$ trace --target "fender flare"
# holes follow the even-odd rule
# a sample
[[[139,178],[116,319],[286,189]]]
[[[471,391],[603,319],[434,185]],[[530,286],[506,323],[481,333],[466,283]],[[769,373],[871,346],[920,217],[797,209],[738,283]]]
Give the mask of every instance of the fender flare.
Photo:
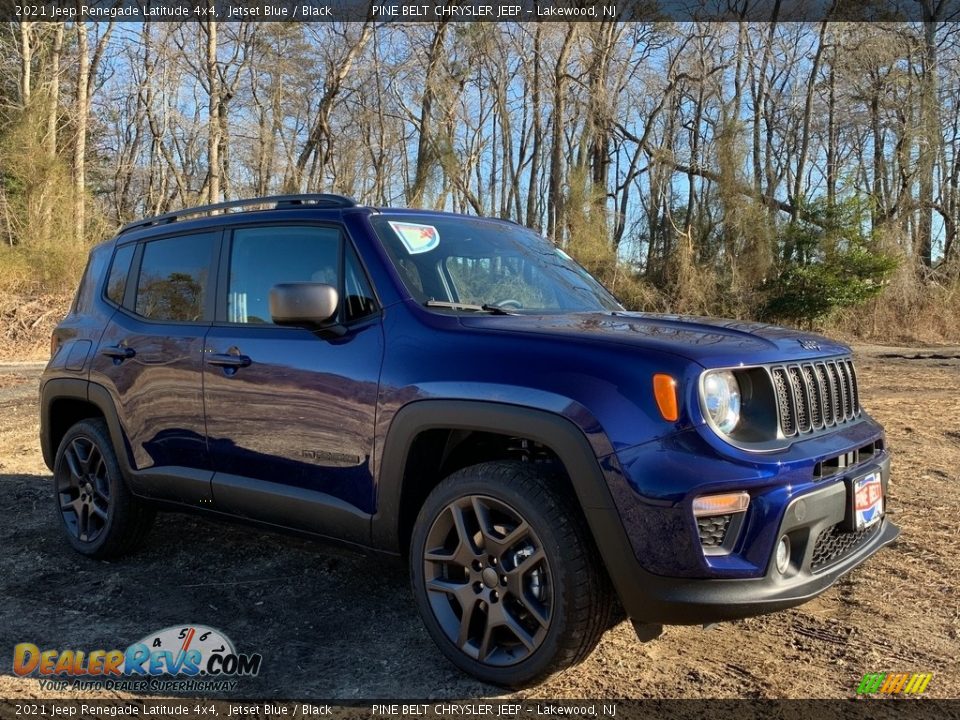
[[[131,470],[129,444],[122,429],[113,399],[105,387],[80,378],[55,378],[46,382],[41,388],[40,417],[40,436],[41,448],[45,464],[52,470],[54,464],[57,447],[53,447],[51,441],[52,418],[51,413],[54,402],[61,399],[79,400],[96,407],[105,419],[113,446],[118,450],[122,448],[124,452],[117,452],[118,460],[125,475],[129,477]]]
[[[622,598],[638,579],[636,558],[617,511],[600,463],[583,431],[566,417],[551,412],[527,407],[487,401],[447,400],[422,400],[412,402],[399,410],[390,423],[379,464],[377,510],[371,521],[371,539],[374,546],[401,553],[399,520],[405,468],[413,441],[421,432],[433,429],[462,429],[514,435],[539,442],[553,450],[564,465],[615,589]]]

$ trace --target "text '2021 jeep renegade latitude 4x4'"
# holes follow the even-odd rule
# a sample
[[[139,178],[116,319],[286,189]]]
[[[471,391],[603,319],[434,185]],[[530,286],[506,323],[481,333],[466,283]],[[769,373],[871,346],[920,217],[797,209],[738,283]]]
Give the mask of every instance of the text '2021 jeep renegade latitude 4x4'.
[[[898,535],[884,515],[890,460],[881,427],[862,411],[850,349],[824,338],[766,325],[627,312],[592,277],[548,241],[510,222],[423,211],[372,209],[335,195],[268,197],[194,209],[133,223],[93,250],[73,307],[53,335],[53,355],[41,383],[41,439],[45,461],[54,472],[56,506],[71,546],[97,559],[128,551],[144,538],[155,507],[192,508],[293,529],[409,557],[414,597],[429,633],[450,661],[484,681],[521,686],[585,658],[623,607],[642,638],[654,637],[662,624],[709,623],[787,608],[809,600]]]

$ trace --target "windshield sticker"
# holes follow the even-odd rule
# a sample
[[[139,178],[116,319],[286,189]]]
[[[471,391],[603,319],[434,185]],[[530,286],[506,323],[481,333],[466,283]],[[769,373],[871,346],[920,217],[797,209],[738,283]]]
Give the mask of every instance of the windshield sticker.
[[[413,223],[389,221],[388,223],[403,243],[408,253],[412,255],[428,252],[438,247],[440,239],[438,230],[435,226]]]

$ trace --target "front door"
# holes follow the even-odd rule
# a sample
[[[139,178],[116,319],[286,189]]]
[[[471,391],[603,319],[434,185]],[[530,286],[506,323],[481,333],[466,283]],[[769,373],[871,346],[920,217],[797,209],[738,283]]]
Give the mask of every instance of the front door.
[[[218,320],[207,335],[204,357],[204,391],[208,440],[214,472],[213,497],[218,509],[268,522],[363,542],[367,541],[373,505],[372,453],[376,402],[383,346],[380,314],[352,246],[339,226],[279,224],[237,228],[228,233],[223,251]],[[340,336],[323,335],[308,329],[274,326],[269,311],[269,290],[274,284],[300,281],[321,282],[337,286],[341,298],[339,317],[345,332]]]

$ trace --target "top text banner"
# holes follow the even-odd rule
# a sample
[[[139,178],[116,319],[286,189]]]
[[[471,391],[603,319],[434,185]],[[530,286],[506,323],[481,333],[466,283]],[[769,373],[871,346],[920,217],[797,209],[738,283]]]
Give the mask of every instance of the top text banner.
[[[377,2],[361,0],[58,0],[31,2],[24,0],[0,0],[0,18],[9,21],[60,22],[64,21],[175,22],[203,21],[236,22],[248,21],[265,22],[436,22],[443,21],[496,22],[707,21],[729,21],[778,22],[835,20],[840,21],[920,21],[954,22],[960,20],[960,0],[384,0]]]

